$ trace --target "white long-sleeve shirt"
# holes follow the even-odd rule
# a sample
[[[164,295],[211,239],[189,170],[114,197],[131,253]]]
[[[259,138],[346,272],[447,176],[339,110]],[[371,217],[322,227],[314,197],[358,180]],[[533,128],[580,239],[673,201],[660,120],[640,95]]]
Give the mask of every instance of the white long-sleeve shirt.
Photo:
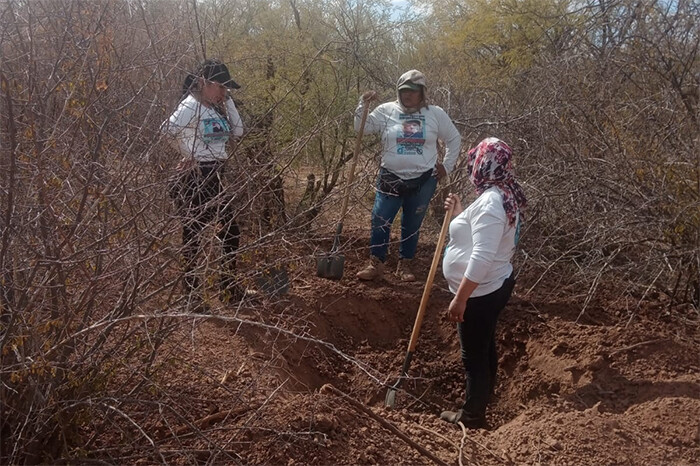
[[[183,157],[191,157],[200,162],[220,161],[227,159],[226,144],[230,137],[240,137],[243,133],[243,123],[232,99],[226,98],[225,105],[228,118],[225,118],[214,109],[201,104],[191,93],[180,104],[170,117],[162,124],[161,129],[174,137],[177,141]]]
[[[448,283],[451,292],[456,294],[463,277],[479,284],[470,297],[483,296],[499,289],[514,270],[510,261],[514,253],[517,242],[520,221],[518,215],[515,227],[508,224],[501,193],[495,186],[486,190],[466,209],[452,220],[449,227],[450,239],[443,260],[443,273]]]
[[[461,136],[450,118],[442,108],[431,104],[412,114],[404,113],[397,102],[388,102],[378,106],[368,114],[365,126],[365,133],[380,133],[383,146],[381,166],[403,179],[412,179],[435,167],[438,160],[437,140],[442,140],[446,147],[443,164],[448,174],[453,170],[460,150]],[[354,123],[355,131],[359,130],[364,103],[361,98],[355,114]]]

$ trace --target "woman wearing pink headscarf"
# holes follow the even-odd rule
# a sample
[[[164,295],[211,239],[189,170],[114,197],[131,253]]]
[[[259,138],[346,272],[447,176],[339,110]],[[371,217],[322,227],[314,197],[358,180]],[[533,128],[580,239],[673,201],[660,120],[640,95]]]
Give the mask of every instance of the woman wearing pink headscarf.
[[[454,205],[453,218],[449,226],[450,238],[443,261],[443,272],[451,292],[455,295],[448,308],[448,318],[458,324],[462,360],[466,374],[466,392],[464,405],[457,411],[444,411],[440,416],[443,420],[456,424],[461,422],[468,428],[484,428],[486,408],[495,385],[498,360],[495,343],[495,328],[499,314],[507,304],[515,284],[511,260],[517,244],[527,202],[523,190],[516,180],[511,163],[512,150],[506,143],[496,138],[486,138],[468,152],[467,172],[478,196],[476,200],[463,210],[459,197],[451,192],[445,202],[446,210]]]

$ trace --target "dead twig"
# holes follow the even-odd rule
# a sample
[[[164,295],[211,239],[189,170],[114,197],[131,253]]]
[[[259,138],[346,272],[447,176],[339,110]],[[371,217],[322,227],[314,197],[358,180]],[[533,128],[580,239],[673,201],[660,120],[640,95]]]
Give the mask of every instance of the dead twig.
[[[175,431],[175,436],[181,436],[192,430],[193,426],[198,429],[204,429],[215,423],[219,422],[227,418],[240,416],[254,408],[247,406],[242,406],[237,408],[219,412],[212,414],[194,422],[193,425],[186,425],[178,427]]]
[[[418,403],[422,401],[422,399],[426,394],[432,387],[433,384],[431,382],[421,395],[416,398],[413,402],[409,404],[406,408],[408,410]]]
[[[348,395],[338,389],[331,384],[326,384],[320,388],[321,393],[326,393],[331,392],[349,402],[354,408],[370,417],[379,423],[385,428],[406,442],[410,446],[435,463],[442,466],[447,466],[447,464],[438,458],[422,446],[415,442],[403,432],[387,421],[379,416],[369,409]]]
[[[497,454],[484,445],[471,438],[467,437],[468,440],[485,451],[504,464],[512,464],[512,461]],[[432,430],[418,424],[417,427],[423,430],[431,433],[439,438],[448,442],[449,443],[454,445],[454,442],[446,437]]]
[[[637,343],[632,345],[615,350],[609,353],[607,357],[611,357],[617,354],[625,352],[634,349],[644,346],[665,341],[667,339],[654,339],[656,340],[651,340]]]
[[[467,439],[467,430],[463,423],[462,422],[458,422],[458,424],[462,430],[462,437],[460,443],[459,449],[458,460],[460,466],[464,466],[462,459],[463,457],[464,444],[466,439]]]
[[[436,436],[437,437],[453,445],[454,445],[454,442],[448,438],[437,432],[433,430],[427,428],[419,424],[418,423],[417,427]]]

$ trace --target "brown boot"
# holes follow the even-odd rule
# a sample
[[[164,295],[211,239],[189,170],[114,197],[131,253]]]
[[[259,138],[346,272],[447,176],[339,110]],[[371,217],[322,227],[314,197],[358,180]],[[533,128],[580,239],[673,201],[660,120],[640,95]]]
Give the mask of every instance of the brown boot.
[[[400,258],[397,265],[396,274],[401,281],[408,282],[412,282],[416,280],[415,274],[412,272],[411,267],[412,259],[408,259]]]
[[[364,280],[375,280],[381,278],[383,274],[384,270],[384,263],[380,259],[375,256],[370,256],[370,261],[369,265],[357,273],[356,275],[359,279]]]

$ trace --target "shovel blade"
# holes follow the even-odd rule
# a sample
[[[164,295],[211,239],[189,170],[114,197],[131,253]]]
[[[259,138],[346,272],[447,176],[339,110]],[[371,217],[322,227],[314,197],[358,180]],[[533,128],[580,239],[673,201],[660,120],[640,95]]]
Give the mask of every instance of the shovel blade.
[[[317,276],[328,279],[335,280],[340,280],[343,275],[345,257],[343,255],[335,254],[330,254],[318,257],[317,258],[316,262],[317,268]]]
[[[386,397],[385,395],[385,407],[390,409],[394,407],[397,390],[396,388],[392,387],[387,391]]]
[[[402,384],[404,380],[408,375],[408,369],[409,369],[413,354],[413,351],[409,350],[406,355],[401,372],[401,375],[394,385],[390,387],[386,394],[385,401],[385,407],[390,408],[394,407],[396,395],[397,391]]]
[[[282,267],[272,267],[264,269],[256,279],[256,284],[261,291],[266,295],[272,297],[286,294],[289,290],[290,286],[288,274],[286,268]]]

